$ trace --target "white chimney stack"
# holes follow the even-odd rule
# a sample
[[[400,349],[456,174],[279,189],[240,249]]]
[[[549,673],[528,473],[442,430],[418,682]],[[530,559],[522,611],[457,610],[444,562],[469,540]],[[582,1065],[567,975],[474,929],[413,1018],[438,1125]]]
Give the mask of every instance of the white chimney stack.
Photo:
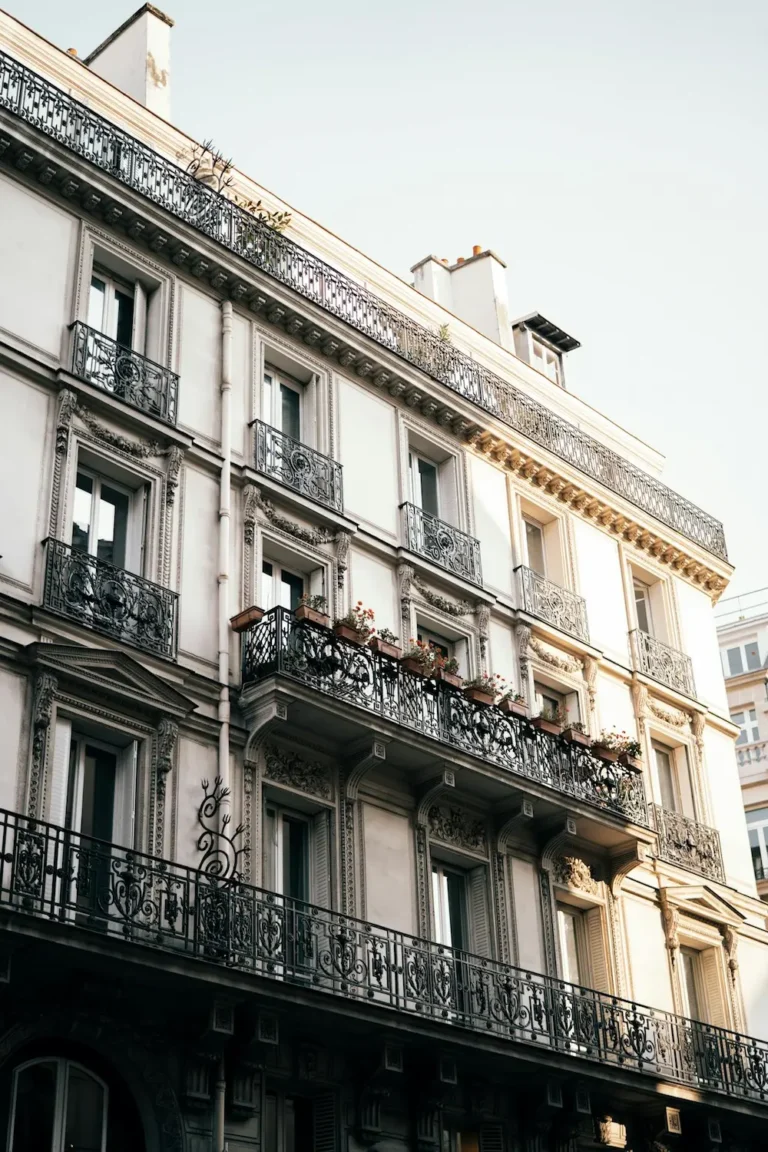
[[[411,268],[414,278],[414,287],[449,310],[495,342],[508,349],[513,349],[504,262],[493,252],[476,245],[470,258],[460,257],[453,266],[435,256],[428,256]]]
[[[170,119],[170,30],[173,26],[173,20],[151,4],[144,4],[85,59],[84,63],[96,73],[166,120]]]

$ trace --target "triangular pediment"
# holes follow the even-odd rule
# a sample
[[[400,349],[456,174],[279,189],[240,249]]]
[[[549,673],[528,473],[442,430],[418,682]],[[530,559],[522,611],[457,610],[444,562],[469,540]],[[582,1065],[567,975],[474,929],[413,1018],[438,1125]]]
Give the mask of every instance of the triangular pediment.
[[[39,669],[49,673],[85,698],[102,699],[107,696],[129,702],[136,707],[179,718],[186,715],[196,707],[195,703],[164,680],[148,670],[134,658],[121,651],[68,645],[34,643],[24,650],[29,662]]]
[[[684,886],[668,886],[664,889],[666,897],[670,904],[692,915],[721,924],[726,923],[735,927],[746,921],[746,916],[731,903],[707,885],[686,885]]]

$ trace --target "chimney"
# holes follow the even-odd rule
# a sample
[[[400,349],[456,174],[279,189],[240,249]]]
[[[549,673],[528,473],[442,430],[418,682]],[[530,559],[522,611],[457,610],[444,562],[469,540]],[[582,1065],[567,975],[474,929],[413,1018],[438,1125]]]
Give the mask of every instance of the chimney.
[[[173,20],[151,4],[144,4],[83,61],[95,72],[151,110],[166,119],[170,119],[170,30],[173,26]]]
[[[504,262],[490,250],[483,250],[481,245],[475,245],[469,258],[459,257],[454,265],[449,267],[435,256],[428,256],[411,268],[414,278],[414,287],[452,312],[495,342],[508,349],[513,350],[513,340],[510,322]]]

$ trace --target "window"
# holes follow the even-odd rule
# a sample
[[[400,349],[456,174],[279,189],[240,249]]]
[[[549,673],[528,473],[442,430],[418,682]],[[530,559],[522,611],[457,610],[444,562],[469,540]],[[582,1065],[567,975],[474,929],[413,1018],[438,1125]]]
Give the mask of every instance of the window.
[[[581,713],[578,692],[563,692],[546,684],[534,680],[534,698],[537,714],[547,716],[562,716],[569,722],[575,723],[580,721]]]
[[[455,949],[466,950],[468,936],[466,878],[465,873],[434,863],[432,871],[433,902],[436,942]]]
[[[558,926],[560,938],[562,961],[562,976],[568,982],[579,985],[587,984],[586,972],[587,968],[583,936],[583,929],[580,912],[567,908],[558,908]]]
[[[140,572],[143,567],[144,524],[146,497],[146,485],[133,490],[110,478],[101,475],[83,466],[79,466],[77,471],[72,526],[72,547],[119,568]]]
[[[265,370],[263,381],[263,409],[264,421],[296,441],[302,441],[302,399],[303,387],[270,367]]]
[[[532,363],[535,368],[542,372],[558,385],[562,385],[562,362],[560,354],[542,342],[533,335],[531,341],[533,358]]]
[[[428,514],[437,517],[439,516],[438,481],[438,465],[412,450],[409,455],[410,496],[411,502]]]
[[[701,966],[701,958],[699,952],[691,948],[683,947],[680,951],[680,986],[683,1005],[683,1014],[693,1020],[705,1020],[703,986]]]
[[[680,813],[690,817],[695,816],[687,752],[685,747],[674,748],[653,742],[653,753],[657,774],[661,806],[668,811]]]
[[[324,908],[330,907],[330,854],[329,814],[325,808],[313,814],[292,810],[268,798],[264,810],[264,887],[290,900],[312,902]]]
[[[134,740],[120,746],[109,741],[109,734],[105,732],[106,740],[78,732],[69,719],[60,716],[56,723],[55,750],[50,791],[50,822],[80,834],[127,847],[134,847],[135,798],[137,782],[137,765],[138,745]]]
[[[123,347],[144,353],[143,342],[138,331],[139,310],[136,306],[136,290],[134,286],[120,280],[110,273],[94,268],[90,289],[88,309],[88,323],[90,327],[107,335]]]
[[[603,915],[600,906],[584,909],[561,903],[557,909],[557,925],[561,957],[562,979],[569,983],[583,987],[590,987],[602,992],[611,992],[608,960],[603,927]]]
[[[544,530],[541,524],[530,518],[524,517],[526,561],[527,566],[540,575],[546,577],[546,560]]]
[[[733,723],[737,725],[740,729],[739,735],[736,740],[736,744],[739,745],[758,742],[760,738],[759,727],[755,708],[747,708],[731,714],[730,718]]]
[[[759,670],[762,666],[757,641],[749,641],[743,645],[727,649],[726,654],[728,665],[728,677],[740,675],[745,671]]]
[[[265,1095],[263,1122],[263,1152],[335,1152],[337,1145],[336,1100],[331,1093],[308,1097],[292,1093],[282,1093],[267,1091]]]
[[[295,610],[299,603],[304,592],[304,576],[291,572],[279,565],[270,561],[265,560],[262,564],[261,606],[266,610],[278,605],[291,610]]]
[[[441,1147],[440,1152],[480,1152],[481,1142],[481,1134],[476,1130],[472,1130],[452,1128],[443,1128],[441,1135]]]
[[[758,880],[768,879],[768,808],[761,808],[746,811],[746,816],[750,848],[755,875]]]
[[[7,1147],[10,1152],[101,1152],[106,1152],[108,1093],[106,1085],[80,1065],[67,1059],[38,1059],[20,1066],[13,1073],[11,1109]]]
[[[437,649],[440,654],[447,659],[454,655],[451,641],[440,635],[425,628],[419,627],[417,633],[417,639],[422,642],[430,644]]]
[[[648,585],[636,578],[633,582],[637,626],[643,632],[649,635],[653,635],[650,589]]]

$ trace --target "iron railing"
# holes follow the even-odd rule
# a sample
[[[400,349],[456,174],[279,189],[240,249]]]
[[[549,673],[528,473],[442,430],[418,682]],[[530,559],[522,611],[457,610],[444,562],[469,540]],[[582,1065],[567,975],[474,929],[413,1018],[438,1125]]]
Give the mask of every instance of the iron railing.
[[[648,825],[642,775],[617,763],[606,763],[588,749],[545,733],[526,720],[475,703],[449,685],[408,671],[397,661],[373,652],[370,648],[338,637],[329,629],[296,619],[290,611],[277,607],[243,635],[243,685],[260,681],[276,674],[307,685],[324,694],[499,767],[641,825]]]
[[[752,860],[755,879],[758,881],[763,881],[768,879],[768,870],[761,859],[753,856]]]
[[[589,637],[586,609],[586,602],[583,597],[561,587],[528,567],[520,565],[516,570],[519,575],[522,604],[526,612],[543,620],[564,632],[588,643]]]
[[[44,541],[46,550],[43,606],[49,610],[111,637],[164,657],[175,658],[177,649],[177,618],[178,594],[52,538]]]
[[[402,505],[404,540],[406,548],[471,583],[482,586],[482,577],[479,541],[455,527],[424,511],[416,505],[407,502]]]
[[[701,509],[473,359],[360,284],[338,271],[134,138],[11,57],[0,53],[0,105],[108,174],[366,336],[610,490],[719,557],[727,556],[722,524]]]
[[[260,420],[255,420],[255,469],[312,500],[343,514],[342,465],[335,461]]]
[[[73,325],[72,373],[100,388],[135,408],[172,424],[176,424],[177,412],[178,376],[166,368],[121,345],[104,334],[80,322]]]
[[[746,765],[753,763],[768,763],[768,741],[762,741],[746,745],[736,745],[737,760],[740,767]]]
[[[695,687],[692,662],[689,656],[666,644],[640,629],[636,629],[631,632],[632,646],[636,670],[664,685],[691,698],[695,698]]]
[[[549,1052],[565,1053],[579,1060],[757,1102],[764,1101],[768,1092],[768,1042],[431,942],[252,886],[236,877],[221,879],[207,872],[93,839],[7,811],[0,811],[0,907],[22,917],[43,919],[87,936],[89,932],[178,957],[183,956],[338,998],[349,1008],[373,1006]]]
[[[725,873],[722,856],[720,837],[718,831],[678,812],[668,810],[658,804],[651,804],[651,812],[653,825],[658,833],[659,858],[725,884]]]

